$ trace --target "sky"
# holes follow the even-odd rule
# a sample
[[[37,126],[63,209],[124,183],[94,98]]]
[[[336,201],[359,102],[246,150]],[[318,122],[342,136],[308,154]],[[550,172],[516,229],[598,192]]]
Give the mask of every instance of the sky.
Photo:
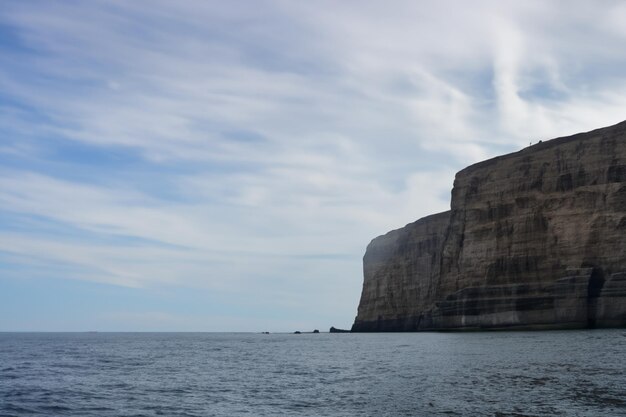
[[[0,331],[291,331],[350,327],[356,314],[362,283],[362,256],[371,239],[426,215],[447,210],[455,173],[470,164],[544,140],[614,124],[626,119],[626,2],[616,1],[244,1],[107,1],[3,0],[0,4]]]

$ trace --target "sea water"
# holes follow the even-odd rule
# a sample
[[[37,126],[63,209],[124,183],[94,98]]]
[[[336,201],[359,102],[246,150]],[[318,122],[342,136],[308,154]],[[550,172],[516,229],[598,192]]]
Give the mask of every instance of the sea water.
[[[0,416],[419,416],[626,416],[626,330],[575,331],[460,333],[346,334],[108,333],[0,333]]]

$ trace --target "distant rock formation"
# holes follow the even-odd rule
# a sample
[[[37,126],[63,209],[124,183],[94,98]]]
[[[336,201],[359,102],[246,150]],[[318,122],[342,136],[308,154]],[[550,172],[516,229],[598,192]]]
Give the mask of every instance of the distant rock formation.
[[[452,191],[451,210],[430,216],[376,238],[368,245],[364,258],[364,282],[358,313],[351,331],[412,331],[442,329],[553,328],[626,327],[626,121],[617,125],[577,135],[542,142],[519,151],[475,164],[457,173]]]
[[[351,331],[349,330],[335,328],[334,326],[329,329],[329,333],[348,333]]]

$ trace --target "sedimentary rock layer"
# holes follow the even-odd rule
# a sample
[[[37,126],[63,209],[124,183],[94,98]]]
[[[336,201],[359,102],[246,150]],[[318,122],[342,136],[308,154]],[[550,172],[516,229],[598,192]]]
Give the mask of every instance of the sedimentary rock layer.
[[[590,132],[543,142],[516,152],[475,164],[457,173],[454,183],[450,211],[427,217],[373,240],[368,247],[364,259],[364,285],[353,331],[407,331],[437,329],[502,328],[569,328],[626,326],[626,121],[617,125]]]

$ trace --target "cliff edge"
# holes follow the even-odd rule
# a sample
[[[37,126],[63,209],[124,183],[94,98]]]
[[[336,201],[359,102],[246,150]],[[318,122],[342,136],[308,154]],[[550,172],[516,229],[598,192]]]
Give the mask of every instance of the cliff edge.
[[[368,246],[363,260],[364,282],[360,303],[352,331],[406,331],[460,329],[626,327],[626,121],[614,126],[543,142],[519,151],[475,164],[457,173],[452,191],[451,210],[424,218],[374,239]]]

